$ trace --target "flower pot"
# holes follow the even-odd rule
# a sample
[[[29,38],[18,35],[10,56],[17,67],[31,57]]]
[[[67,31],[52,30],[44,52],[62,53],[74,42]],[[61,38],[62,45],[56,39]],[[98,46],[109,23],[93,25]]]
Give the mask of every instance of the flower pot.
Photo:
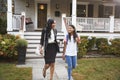
[[[28,47],[24,46],[22,47],[17,47],[18,55],[18,64],[25,64],[26,54],[26,48]]]

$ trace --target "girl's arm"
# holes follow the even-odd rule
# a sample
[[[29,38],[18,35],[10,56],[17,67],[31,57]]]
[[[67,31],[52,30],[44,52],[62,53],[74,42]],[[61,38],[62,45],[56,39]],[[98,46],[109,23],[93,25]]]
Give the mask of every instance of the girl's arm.
[[[76,38],[77,43],[81,43],[80,38],[78,35]]]
[[[64,42],[63,53],[62,57],[64,61],[65,58],[65,56],[66,46],[67,44],[65,40]]]
[[[68,28],[69,24],[68,26],[66,18],[63,18],[65,25],[65,27],[68,33]]]

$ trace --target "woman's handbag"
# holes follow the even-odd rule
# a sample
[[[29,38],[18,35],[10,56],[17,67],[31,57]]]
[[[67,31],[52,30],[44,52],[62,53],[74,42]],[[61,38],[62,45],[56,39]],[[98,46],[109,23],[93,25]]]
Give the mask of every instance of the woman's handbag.
[[[40,55],[40,45],[37,45],[35,53],[36,55]]]

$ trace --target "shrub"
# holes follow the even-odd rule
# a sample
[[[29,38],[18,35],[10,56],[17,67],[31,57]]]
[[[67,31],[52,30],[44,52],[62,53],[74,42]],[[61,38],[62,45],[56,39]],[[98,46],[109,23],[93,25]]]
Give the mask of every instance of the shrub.
[[[111,49],[113,53],[114,54],[118,56],[120,56],[120,38],[115,38],[117,39],[114,39],[109,42],[113,43],[111,45]]]
[[[105,54],[112,55],[110,54],[114,55],[112,54],[119,56],[120,56],[120,38],[116,38],[112,40],[110,40],[111,44],[108,43],[108,39],[106,38],[97,38],[93,37],[90,39],[89,40],[86,36],[82,36],[81,38],[81,42],[82,43],[78,44],[78,58],[80,58],[84,56],[84,54],[85,56],[88,50],[88,52],[92,50],[93,46],[96,44],[97,49],[97,53],[104,55],[104,54],[107,55]]]
[[[88,37],[88,43],[87,47],[86,47],[88,51],[91,51],[92,49],[92,47],[93,49],[96,43],[96,37],[92,37],[89,39]]]
[[[16,42],[15,44],[16,38],[14,35],[7,34],[5,35],[1,35],[0,42],[0,56],[1,58],[10,59],[14,59],[12,60],[17,59],[17,54],[18,56],[16,49],[15,50]]]
[[[97,39],[96,40],[96,45],[98,49],[98,53],[103,54],[111,54],[112,52],[111,51],[110,44],[109,46],[107,38],[99,38]]]
[[[7,27],[7,20],[5,19],[0,18],[0,34],[6,34],[7,33],[7,29],[6,31]]]
[[[86,48],[88,41],[88,40],[86,36],[81,36],[81,42],[82,43],[78,44],[78,59],[84,56],[87,52],[87,48]]]

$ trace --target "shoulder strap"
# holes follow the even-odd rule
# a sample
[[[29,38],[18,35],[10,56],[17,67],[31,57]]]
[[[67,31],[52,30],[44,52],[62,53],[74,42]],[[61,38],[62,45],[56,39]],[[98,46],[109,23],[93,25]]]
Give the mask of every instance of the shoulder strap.
[[[66,43],[68,43],[68,38],[69,38],[67,33],[66,38]]]

